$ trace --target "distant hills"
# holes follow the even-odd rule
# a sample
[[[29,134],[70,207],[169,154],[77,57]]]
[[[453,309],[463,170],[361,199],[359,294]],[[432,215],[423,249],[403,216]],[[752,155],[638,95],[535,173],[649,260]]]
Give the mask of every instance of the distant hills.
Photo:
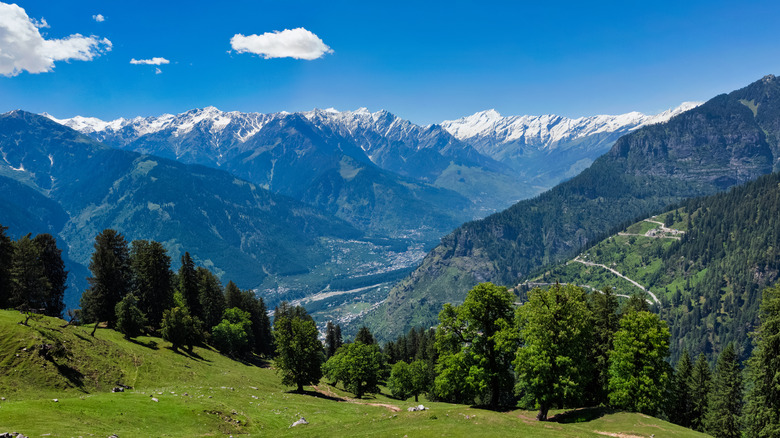
[[[7,189],[0,193],[0,223],[11,227],[12,235],[47,232],[56,236],[71,262],[68,267],[79,281],[83,283],[96,234],[106,228],[117,228],[129,239],[152,239],[164,243],[175,263],[185,250],[191,252],[199,265],[205,266],[245,287],[256,287],[270,274],[287,275],[304,271],[331,259],[334,250],[323,238],[346,241],[359,238],[364,234],[347,223],[300,202],[239,179],[227,172],[196,165],[187,165],[161,158],[107,147],[44,117],[20,111],[0,115],[0,151],[4,165],[0,167],[0,186]],[[78,301],[79,289],[71,287],[67,303],[73,307]]]
[[[415,325],[433,325],[443,302],[460,302],[469,289],[479,282],[488,281],[511,286],[541,267],[572,257],[581,248],[620,224],[687,198],[714,193],[776,170],[780,156],[780,81],[770,75],[744,88],[719,96],[664,123],[643,127],[620,138],[607,154],[596,160],[591,167],[572,179],[535,198],[519,202],[508,209],[478,221],[466,223],[442,239],[442,243],[428,254],[419,268],[393,288],[386,302],[363,320],[383,336],[394,336]]]

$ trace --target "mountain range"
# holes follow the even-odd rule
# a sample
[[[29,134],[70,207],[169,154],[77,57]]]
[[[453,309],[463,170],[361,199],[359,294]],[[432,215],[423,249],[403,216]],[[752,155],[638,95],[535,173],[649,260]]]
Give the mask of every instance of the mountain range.
[[[198,262],[242,286],[290,300],[329,288],[333,280],[362,287],[361,276],[374,283],[391,279],[382,273],[403,272],[421,259],[420,246],[429,247],[452,228],[531,196],[570,174],[574,162],[609,145],[619,133],[662,120],[666,115],[601,116],[573,121],[553,116],[493,119],[494,141],[488,148],[488,130],[477,116],[439,125],[419,126],[386,112],[318,110],[308,112],[270,114],[223,112],[211,107],[175,115],[105,121],[93,118],[47,119],[20,111],[3,115],[0,180],[6,190],[0,201],[5,207],[0,222],[11,227],[12,233],[49,232],[62,239],[73,278],[68,304],[73,306],[82,288],[94,234],[113,226],[129,237],[163,241],[175,262],[183,251],[191,251]],[[521,160],[515,155],[522,142],[526,155],[547,163],[547,174],[519,171]],[[546,118],[556,119],[555,135],[541,143],[532,141],[531,128]],[[678,113],[693,105],[686,104],[668,113]],[[527,124],[520,139],[521,119]],[[570,134],[561,134],[564,126],[572,128]],[[508,152],[499,154],[499,142]]]
[[[227,170],[239,177],[269,189],[295,198],[335,215],[372,234],[397,237],[412,236],[427,242],[437,242],[442,235],[464,222],[503,209],[515,202],[532,196],[577,173],[606,151],[621,134],[640,126],[659,122],[697,105],[688,103],[656,116],[646,116],[639,113],[572,119],[555,116],[500,118],[492,111],[437,125],[419,126],[385,111],[371,112],[364,108],[355,111],[317,110],[299,113],[274,113],[270,114],[226,112],[210,107],[173,115],[105,121],[93,118],[52,119],[114,147]]]
[[[0,222],[11,227],[9,232],[16,235],[47,232],[57,237],[68,261],[68,267],[82,287],[95,236],[105,228],[119,229],[129,240],[150,239],[162,242],[175,262],[188,250],[199,265],[208,267],[224,278],[233,280],[244,287],[257,287],[269,274],[288,275],[306,271],[331,259],[336,251],[327,240],[350,241],[359,238],[364,234],[347,223],[300,202],[239,179],[227,172],[197,165],[187,165],[159,157],[110,148],[46,118],[21,111],[0,115],[0,151],[4,165],[0,166],[0,185],[7,189],[0,197]],[[77,304],[81,288],[72,283],[67,300],[71,308]]]
[[[442,243],[427,254],[420,267],[393,288],[386,301],[363,320],[381,336],[391,338],[417,325],[432,326],[444,302],[460,302],[471,287],[484,280],[511,286],[543,267],[571,257],[583,247],[621,224],[687,198],[714,193],[777,170],[780,157],[780,83],[774,75],[770,75],[742,89],[716,97],[663,123],[645,126],[621,137],[608,152],[577,176],[532,199],[522,201],[505,210],[478,221],[466,223],[442,239]]]

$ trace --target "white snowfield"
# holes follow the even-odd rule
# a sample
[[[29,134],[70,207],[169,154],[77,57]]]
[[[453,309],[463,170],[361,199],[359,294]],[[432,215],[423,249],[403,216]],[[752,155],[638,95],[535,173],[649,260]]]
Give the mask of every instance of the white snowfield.
[[[629,131],[648,125],[664,122],[681,113],[701,105],[703,102],[684,102],[679,106],[655,115],[647,115],[637,112],[631,112],[619,115],[598,115],[573,119],[555,115],[527,116],[503,116],[493,109],[476,113],[460,119],[442,122],[442,127],[457,138],[466,141],[476,139],[486,140],[495,145],[521,140],[526,144],[536,146],[541,149],[554,147],[559,143],[602,133],[611,133],[622,129]]]

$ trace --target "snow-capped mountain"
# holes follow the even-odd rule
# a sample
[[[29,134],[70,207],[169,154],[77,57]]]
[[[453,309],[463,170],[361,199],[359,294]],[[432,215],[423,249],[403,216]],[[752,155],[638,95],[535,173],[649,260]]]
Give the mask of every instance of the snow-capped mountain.
[[[647,115],[637,112],[631,112],[619,115],[598,115],[573,119],[556,115],[526,116],[503,116],[493,109],[476,113],[460,119],[442,122],[442,127],[458,139],[467,141],[482,152],[494,157],[501,157],[505,144],[520,143],[539,149],[553,149],[557,147],[574,145],[576,140],[592,136],[602,136],[606,134],[616,134],[620,135],[643,126],[664,122],[683,112],[701,105],[702,102],[685,102],[679,106],[655,115]]]
[[[700,102],[685,102],[679,106],[656,115],[646,115],[635,111],[620,115],[600,115],[573,119],[555,115],[529,116],[502,116],[495,110],[484,111],[456,120],[443,122],[442,127],[458,139],[468,143],[481,153],[507,165],[526,178],[529,183],[543,187],[551,187],[564,179],[574,176],[589,166],[594,160],[608,151],[619,137],[631,131],[647,125],[664,122],[675,116],[700,105]]]
[[[311,183],[331,169],[339,168],[342,155],[363,166],[371,165],[402,178],[411,178],[414,182],[454,191],[472,202],[473,208],[464,218],[481,216],[506,207],[518,200],[536,194],[539,190],[525,185],[509,167],[480,153],[468,144],[454,137],[438,125],[419,126],[385,111],[370,112],[364,108],[353,111],[319,110],[297,113],[284,112],[267,114],[232,112],[223,112],[213,107],[187,111],[177,115],[166,114],[156,117],[121,119],[108,122],[93,118],[77,117],[69,119],[52,119],[114,147],[175,159],[184,162],[224,168],[239,176],[279,192],[301,199]]]

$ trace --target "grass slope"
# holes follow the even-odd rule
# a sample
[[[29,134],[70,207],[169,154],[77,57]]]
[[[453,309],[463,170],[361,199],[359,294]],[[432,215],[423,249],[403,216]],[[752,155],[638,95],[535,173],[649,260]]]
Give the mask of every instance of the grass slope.
[[[329,395],[322,395],[311,390],[305,394],[294,394],[281,384],[273,369],[231,360],[210,349],[195,348],[191,355],[173,352],[167,343],[159,338],[142,337],[130,342],[112,330],[100,329],[93,339],[86,327],[63,327],[63,321],[51,318],[30,319],[28,327],[18,324],[24,317],[13,311],[0,311],[0,397],[0,432],[17,431],[29,436],[179,436],[183,437],[232,435],[257,436],[460,436],[591,437],[607,436],[646,437],[652,435],[674,437],[698,437],[703,435],[653,418],[637,414],[584,410],[561,415],[561,422],[540,423],[533,420],[534,413],[525,411],[495,412],[459,405],[422,401],[430,410],[422,412],[407,412],[405,408],[414,404],[410,401],[397,401],[381,393],[372,399],[353,401],[341,390],[322,384],[318,388]],[[120,383],[133,388],[121,393],[111,393],[110,389]],[[294,428],[288,427],[301,416],[311,424]]]

